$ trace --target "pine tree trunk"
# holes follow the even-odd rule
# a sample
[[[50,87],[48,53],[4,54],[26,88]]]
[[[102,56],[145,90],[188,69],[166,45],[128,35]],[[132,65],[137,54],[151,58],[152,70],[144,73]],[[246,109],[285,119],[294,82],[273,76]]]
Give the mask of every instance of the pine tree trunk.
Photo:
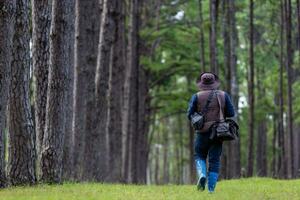
[[[231,71],[231,89],[230,94],[234,105],[235,111],[236,112],[238,112],[239,95],[239,91],[237,73],[237,54],[236,50],[238,46],[238,34],[236,26],[236,18],[235,14],[236,12],[235,5],[235,1],[233,0],[229,0],[229,4],[230,26],[230,35],[231,51],[230,55],[231,59],[230,58],[231,64],[230,63]],[[233,172],[232,174],[234,178],[239,178],[241,174],[241,153],[240,140],[236,140],[231,143],[232,146],[231,153],[233,163]]]
[[[190,179],[190,183],[193,184],[195,183],[196,179],[195,161],[194,160],[194,130],[190,122],[191,121],[187,121],[187,126],[189,133],[189,165]],[[191,88],[191,81],[189,77],[187,77],[187,82],[188,88]]]
[[[129,110],[130,104],[130,97],[131,73],[131,69],[129,65],[128,64],[125,73],[124,91],[123,102],[122,126],[123,134],[123,146],[122,146],[124,153],[123,151],[122,168],[123,170],[122,175],[124,179],[125,182],[131,182],[130,178],[131,160],[131,144],[130,125],[130,108]]]
[[[146,171],[148,163],[148,151],[149,147],[148,138],[149,127],[150,115],[150,106],[149,89],[148,84],[149,86],[149,75],[147,71],[142,67],[144,66],[140,66],[139,69],[139,80],[138,84],[139,86],[138,107],[138,130],[137,134],[139,134],[138,151],[138,159],[136,160],[138,168],[138,183],[143,184],[145,184],[147,176]]]
[[[266,119],[262,119],[260,123],[258,124],[257,131],[258,136],[257,141],[256,158],[257,158],[256,162],[257,176],[259,176],[266,177],[267,175],[267,135],[267,131],[266,122],[265,124]]]
[[[131,150],[130,137],[130,117],[130,92],[131,80],[132,80],[131,76],[132,76],[131,72],[132,70],[131,65],[127,64],[125,73],[123,99],[123,104],[122,121],[123,141],[122,149],[123,149],[122,170],[122,175],[124,179],[125,182],[130,182],[129,178],[129,174],[131,163],[130,154]]]
[[[204,0],[198,0],[199,8],[199,21],[200,25],[199,23],[200,35],[200,70],[201,68],[202,72],[205,72],[206,71],[205,62],[205,51],[204,34],[204,29],[203,20],[203,16],[202,1]]]
[[[273,115],[273,129],[272,146],[272,155],[271,170],[271,177],[276,178],[274,177],[278,177],[278,168],[277,170],[278,162],[278,154],[277,150],[279,146],[278,145],[278,125],[277,127],[278,121],[278,114],[275,112]],[[278,97],[275,97],[274,101],[276,104],[277,107],[278,105]]]
[[[136,0],[130,0],[130,8],[128,34],[129,34],[128,39],[128,53],[127,57],[128,63],[128,73],[130,73],[130,78],[129,89],[129,105],[128,109],[129,115],[129,125],[128,132],[130,143],[130,153],[129,157],[130,161],[130,181],[134,183],[138,183],[137,166],[137,147],[139,139],[139,134],[137,133],[138,129],[138,92],[138,76],[139,66],[138,43],[138,35],[139,29],[138,14],[139,2]]]
[[[129,120],[129,133],[131,146],[130,164],[130,171],[133,184],[134,183],[146,183],[146,172],[148,160],[148,146],[147,135],[149,127],[148,119],[150,115],[149,109],[150,103],[148,95],[149,91],[148,84],[148,72],[140,65],[139,61],[141,54],[149,56],[149,52],[146,47],[144,42],[140,40],[139,33],[140,28],[142,25],[141,16],[143,5],[144,7],[143,1],[132,0],[130,9],[129,26],[128,55],[128,68],[131,72],[130,91],[130,98],[129,111],[130,115]],[[143,24],[147,20],[147,16],[144,17]]]
[[[96,145],[99,144],[99,141],[94,139],[98,122],[97,121],[96,113],[95,88],[95,74],[97,65],[98,49],[99,37],[100,33],[101,21],[97,19],[101,17],[101,15],[103,8],[103,0],[99,0],[98,10],[92,11],[95,13],[95,17],[93,19],[93,23],[92,28],[93,32],[87,31],[92,34],[90,36],[93,43],[90,50],[90,56],[87,61],[91,61],[89,63],[90,67],[88,69],[86,77],[87,83],[87,97],[86,104],[87,108],[86,121],[86,125],[85,129],[86,131],[85,142],[85,146],[83,163],[84,161],[83,170],[83,180],[89,180],[96,179],[93,177],[97,177],[96,170],[92,171],[88,171],[91,163],[93,167],[94,166],[99,166],[95,161],[99,160],[99,155],[96,151],[97,149]],[[95,152],[92,154],[91,152]]]
[[[138,140],[136,132],[137,132],[138,126],[136,122],[138,121],[138,87],[137,79],[138,67],[139,63],[137,54],[138,50],[138,34],[139,30],[138,17],[138,7],[139,2],[136,0],[130,0],[129,16],[128,33],[127,65],[127,69],[125,73],[124,93],[123,112],[123,122],[122,126],[123,130],[123,134],[125,138],[125,152],[123,164],[123,173],[124,177],[127,182],[137,182],[136,173],[137,170],[135,160],[136,160],[136,156],[135,152],[136,148],[136,143]]]
[[[11,67],[11,76],[10,91],[8,113],[8,129],[9,135],[8,139],[9,147],[8,174],[10,185],[16,185],[33,184],[36,182],[35,169],[35,160],[34,129],[29,96],[30,96],[29,92],[30,58],[30,51],[29,44],[30,40],[29,23],[29,0],[22,0],[16,2],[16,16],[15,33],[13,39],[13,58]]]
[[[227,83],[226,87],[226,91],[231,92],[231,48],[230,27],[230,21],[228,0],[223,0],[222,2],[223,16],[223,22],[222,26],[223,30],[224,48],[224,62],[226,74],[226,83]],[[234,165],[232,154],[231,156],[232,143],[224,143],[223,147],[224,145],[223,157],[227,157],[226,163],[222,164],[223,171],[226,173],[221,176],[231,179],[233,175],[232,176],[233,170],[233,163]],[[225,158],[221,160],[225,161]]]
[[[108,106],[109,68],[111,64],[112,46],[114,41],[116,26],[114,19],[114,15],[116,10],[117,2],[116,0],[103,0],[103,9],[101,25],[100,32],[100,38],[98,50],[98,57],[95,81],[96,79],[96,105],[102,105],[96,107],[97,119],[97,132],[94,139],[98,144],[94,143],[92,153],[96,153],[99,152],[99,156],[96,160],[95,164],[99,167],[94,166],[94,169],[99,169],[97,180],[103,180],[107,179],[107,169],[109,162],[108,157],[109,153],[108,148],[108,129],[107,125],[108,113]],[[93,170],[93,168],[90,169]]]
[[[10,81],[11,71],[12,51],[13,43],[14,25],[15,21],[16,1],[14,0],[2,0],[0,3],[0,95],[0,154],[0,188],[4,187],[6,186],[5,165],[5,139],[6,117],[6,110],[8,102],[9,87]]]
[[[68,60],[69,72],[68,71],[69,76],[67,80],[66,107],[66,114],[65,133],[64,140],[63,161],[63,176],[64,180],[72,180],[73,162],[73,133],[72,129],[73,115],[74,93],[74,63],[75,53],[74,49],[75,45],[75,0],[69,0],[69,13],[67,21],[69,22],[68,31],[68,57],[67,55]]]
[[[297,0],[297,17],[298,33],[298,56],[300,56],[300,0]],[[298,162],[297,177],[299,177],[300,175],[299,170],[300,172],[300,154],[298,153]],[[298,131],[298,150],[297,152],[300,152],[300,134]],[[296,154],[297,156],[297,153]]]
[[[286,35],[286,61],[285,66],[286,64],[287,78],[287,103],[288,107],[287,114],[287,127],[288,139],[287,144],[288,148],[287,157],[287,177],[291,179],[294,174],[293,165],[293,134],[293,122],[292,91],[292,61],[293,57],[292,42],[292,32],[291,27],[292,29],[291,12],[292,14],[291,5],[291,0],[285,0],[285,7]]]
[[[257,130],[256,155],[256,175],[259,176],[266,177],[267,175],[267,126],[266,122],[267,120],[265,116],[257,116],[258,120]],[[264,109],[259,107],[259,106],[263,104],[263,101],[261,101],[264,97],[265,93],[266,93],[264,84],[261,80],[265,77],[265,70],[262,66],[262,68],[258,68],[256,69],[257,79],[256,78],[257,86],[257,97],[256,101],[259,102],[257,108],[258,109]]]
[[[180,161],[180,147],[179,143],[180,145],[179,137],[177,134],[173,139],[175,144],[173,148],[175,149],[173,150],[175,155],[174,159],[175,164],[173,173],[175,173],[175,182],[178,186],[180,183],[180,178],[181,174],[180,169],[181,168]],[[174,131],[180,131],[177,129],[179,128],[175,126]]]
[[[36,144],[38,162],[40,160],[41,150],[44,135],[45,125],[46,108],[47,96],[48,74],[49,62],[49,40],[51,17],[51,0],[32,0],[32,29],[33,27],[32,40],[33,44],[32,49],[32,54],[34,74],[36,80],[35,85],[35,118]]]
[[[297,29],[298,33],[298,49],[300,49],[300,0],[297,0],[296,4],[297,8],[297,25],[298,31]]]
[[[248,146],[248,155],[247,172],[247,176],[249,177],[253,175],[253,163],[254,143],[254,98],[255,100],[254,93],[254,44],[253,19],[253,10],[254,5],[253,0],[250,0],[249,8],[250,12],[250,25],[249,23],[250,29],[250,35],[249,42],[250,40],[249,59],[248,80],[248,95],[249,110],[248,127],[249,131]]]
[[[112,58],[110,66],[109,92],[109,108],[108,127],[109,149],[108,148],[109,156],[108,166],[110,170],[108,173],[109,175],[108,182],[122,182],[122,168],[119,166],[122,166],[122,124],[121,117],[122,113],[121,104],[120,92],[122,91],[122,76],[123,78],[122,70],[124,67],[125,62],[124,57],[125,52],[123,48],[124,39],[123,37],[125,29],[125,19],[123,13],[123,7],[126,3],[122,0],[116,5],[116,9],[114,13],[113,19],[115,23],[116,27],[114,35],[113,47],[112,54]]]
[[[280,72],[279,85],[279,106],[280,112],[279,110],[278,129],[278,144],[280,152],[279,151],[278,160],[278,164],[279,166],[277,167],[278,171],[279,177],[284,178],[286,174],[287,169],[286,156],[285,135],[284,126],[284,108],[283,87],[283,80],[284,60],[284,5],[283,0],[281,0],[280,9],[281,16],[280,25],[280,64],[279,68]]]
[[[170,159],[168,159],[169,153],[168,149],[169,147],[169,140],[168,131],[165,131],[163,137],[163,182],[164,184],[168,184],[169,182],[169,165]]]
[[[222,2],[223,18],[223,22],[222,26],[223,31],[224,55],[224,63],[226,74],[226,80],[227,86],[226,84],[226,89],[230,94],[231,90],[231,47],[230,26],[229,6],[228,0],[223,0]]]
[[[180,171],[179,175],[179,179],[181,181],[178,183],[182,184],[185,182],[183,182],[184,180],[183,176],[184,172],[184,163],[183,159],[184,155],[183,156],[184,152],[184,143],[183,134],[184,130],[183,129],[182,118],[179,114],[178,116],[178,118],[179,122],[178,120],[179,136],[179,173]]]
[[[223,27],[224,49],[224,60],[226,73],[227,85],[226,89],[232,98],[236,112],[238,107],[238,101],[239,97],[238,94],[237,71],[237,63],[236,65],[237,60],[236,49],[238,40],[237,35],[235,13],[235,4],[233,0],[223,0],[223,11],[224,15],[223,20]],[[237,141],[233,141],[224,145],[223,157],[222,162],[223,160],[222,171],[226,173],[221,175],[227,178],[236,178],[240,177],[240,142],[238,139]]]
[[[156,142],[154,146],[154,176],[155,184],[160,184],[160,148],[159,144],[160,144],[161,133],[162,133],[164,132],[157,131],[156,136]]]
[[[217,0],[210,0],[210,68],[213,73],[218,74],[218,70],[217,55],[217,16],[218,11]]]
[[[299,143],[298,145],[299,139],[299,134],[300,128],[299,124],[295,124],[294,126],[294,130],[293,131],[295,135],[294,134],[294,139],[293,143],[294,141],[293,148],[294,146],[293,152],[294,150],[293,165],[294,171],[293,178],[298,178],[299,176],[299,164],[298,166],[299,160],[298,160],[299,158],[298,153],[299,147]]]
[[[228,176],[228,170],[229,170],[227,166],[228,166],[228,149],[227,151],[228,146],[227,145],[223,145],[221,160],[221,167],[220,172],[221,170],[220,177],[222,179],[226,179],[230,178]]]
[[[76,0],[76,21],[75,60],[75,75],[74,88],[75,86],[74,95],[73,125],[74,147],[73,145],[74,153],[73,174],[74,180],[89,180],[85,177],[84,162],[90,162],[88,155],[84,155],[87,135],[90,135],[94,125],[94,116],[92,114],[94,109],[92,108],[94,103],[94,95],[95,87],[94,83],[97,61],[97,50],[99,38],[99,33],[100,23],[98,23],[100,16],[99,0],[92,0],[88,1],[84,0]]]
[[[40,168],[41,166],[41,179],[43,182],[54,183],[60,183],[62,180],[62,164],[65,131],[67,94],[69,87],[70,67],[69,64],[69,42],[71,42],[69,33],[71,25],[68,16],[72,14],[72,1],[67,1],[53,0],[52,5],[52,12],[50,36],[50,60],[48,85],[46,113],[46,120],[45,133],[43,141]]]
[[[194,154],[194,132],[193,128],[190,123],[191,122],[188,122],[189,138],[189,157],[190,173],[190,183],[194,183],[196,180],[196,175],[195,177],[196,173],[195,169]]]

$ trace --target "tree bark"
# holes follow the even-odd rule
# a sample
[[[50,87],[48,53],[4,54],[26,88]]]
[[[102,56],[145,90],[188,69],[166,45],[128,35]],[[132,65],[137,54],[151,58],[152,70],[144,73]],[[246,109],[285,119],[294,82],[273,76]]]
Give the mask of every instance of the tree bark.
[[[218,70],[217,53],[217,22],[218,4],[218,0],[210,0],[210,67],[212,72],[218,75]]]
[[[148,154],[149,150],[148,136],[150,116],[150,106],[149,89],[148,84],[149,86],[149,75],[147,71],[146,71],[142,65],[141,67],[140,65],[138,75],[139,73],[138,80],[139,89],[138,104],[138,130],[137,134],[139,134],[138,149],[138,154],[137,152],[138,157],[136,161],[137,162],[138,170],[138,183],[143,184],[145,184],[147,176],[146,171],[148,163]]]
[[[189,173],[190,179],[190,183],[193,184],[195,183],[196,179],[195,161],[194,160],[194,143],[195,135],[194,130],[189,120],[187,120],[187,127],[189,134],[189,146],[188,144],[189,152],[189,169],[190,175]],[[191,90],[192,86],[191,82],[191,78],[187,76],[187,87],[189,92],[193,92]]]
[[[267,175],[267,129],[265,121],[267,119],[262,119],[260,123],[258,125],[257,132],[258,136],[257,141],[256,158],[257,158],[256,162],[257,176],[259,176],[266,177]]]
[[[85,160],[84,157],[88,158],[88,155],[85,155],[85,146],[87,135],[90,135],[93,126],[94,115],[92,117],[93,109],[89,109],[94,105],[94,95],[95,87],[94,83],[97,61],[97,50],[99,38],[99,32],[100,24],[98,20],[100,17],[100,9],[98,0],[92,0],[88,1],[84,0],[76,0],[76,21],[75,60],[74,101],[73,120],[72,130],[73,132],[73,143],[74,155],[73,172],[73,176],[77,181],[84,180],[89,180],[85,177],[84,162],[92,162],[88,159]],[[92,116],[91,120],[90,116]]]
[[[223,27],[224,49],[224,59],[226,74],[227,85],[226,89],[232,98],[235,109],[237,112],[238,105],[238,101],[239,97],[238,94],[237,71],[237,57],[236,50],[238,39],[236,27],[235,10],[235,2],[232,0],[223,0],[223,14],[224,12],[223,21]],[[224,144],[224,151],[222,162],[223,160],[222,171],[226,173],[222,175],[227,178],[236,178],[240,177],[240,167],[241,169],[240,162],[240,141],[238,140],[230,143]]]
[[[11,67],[11,80],[8,113],[8,129],[9,135],[8,139],[9,147],[8,174],[10,185],[16,185],[33,184],[36,182],[35,169],[35,156],[34,133],[34,129],[29,97],[29,93],[30,57],[30,51],[29,44],[30,40],[29,23],[29,0],[21,0],[16,2],[16,18],[15,31],[13,39],[13,58]]]
[[[190,170],[189,168],[190,172],[190,183],[193,184],[196,180],[196,172],[195,168],[194,153],[194,133],[195,135],[193,128],[188,120],[189,139],[189,162]]]
[[[122,109],[123,107],[122,122],[122,123],[123,145],[123,147],[122,145],[123,150],[122,171],[123,177],[125,182],[130,182],[131,157],[131,145],[130,124],[130,120],[131,116],[130,114],[131,96],[132,74],[133,66],[131,63],[132,40],[130,34],[132,31],[132,4],[130,4],[130,12],[128,28],[128,36],[127,55],[127,59],[124,82],[123,93],[123,102]]]
[[[157,142],[155,146],[155,160],[154,175],[155,179],[154,179],[156,184],[160,184],[160,158],[159,160],[160,156],[159,158],[160,154],[160,148],[159,144],[160,140],[160,133],[158,130],[157,135]]]
[[[228,0],[223,0],[222,2],[223,18],[222,28],[223,28],[224,58],[224,63],[226,75],[226,89],[230,94],[231,92],[231,50],[230,25],[229,7],[229,3]],[[233,168],[233,164],[234,164],[232,155],[230,155],[232,147],[232,143],[224,143],[224,146],[223,157],[227,157],[227,159],[222,159],[224,163],[223,163],[222,167],[225,174],[222,174],[222,176],[228,178],[228,179],[232,178]]]
[[[199,21],[200,25],[199,23],[200,35],[200,70],[201,68],[202,72],[205,72],[206,71],[205,62],[205,49],[204,36],[204,32],[203,17],[202,0],[198,0],[199,8]]]
[[[163,182],[164,184],[168,184],[169,182],[169,165],[170,159],[168,159],[169,151],[168,152],[169,146],[169,140],[168,131],[165,131],[163,137]]]
[[[183,152],[184,148],[183,133],[184,132],[183,127],[182,121],[182,117],[179,113],[178,118],[178,129],[179,133],[178,134],[179,144],[179,148],[177,148],[179,151],[178,169],[179,175],[178,173],[179,177],[179,184],[183,184],[183,169],[184,165],[183,158]]]
[[[257,128],[256,157],[256,174],[257,176],[266,177],[267,175],[267,130],[267,126],[266,122],[267,120],[265,115],[259,116],[259,114],[256,118],[258,119]],[[256,101],[258,102],[257,105],[257,109],[262,111],[263,107],[259,107],[264,104],[264,96],[266,92],[264,83],[261,81],[264,76],[265,78],[265,71],[264,67],[261,67],[256,69],[257,79],[256,78],[257,86],[257,97]]]
[[[10,81],[11,71],[12,51],[13,43],[14,25],[15,21],[16,1],[14,0],[1,0],[0,3],[0,95],[0,154],[0,188],[4,187],[6,186],[5,165],[5,139],[6,117],[6,110],[8,102],[9,87]]]
[[[297,0],[297,17],[298,33],[298,52],[299,52],[298,56],[300,56],[300,0]],[[297,171],[298,171],[297,177],[299,177],[300,176],[299,172],[300,168],[300,154],[298,154],[298,167]],[[296,152],[299,152],[300,150],[300,134],[298,131],[298,151]],[[296,154],[297,156],[297,153]]]
[[[239,94],[238,80],[237,69],[237,54],[236,50],[238,46],[238,34],[236,24],[236,14],[235,1],[233,0],[229,0],[229,4],[230,26],[230,35],[231,51],[230,55],[231,59],[230,58],[231,65],[230,63],[231,71],[231,85],[230,90],[231,88],[230,94],[234,105],[235,111],[236,112],[238,112]],[[241,175],[241,153],[240,140],[236,140],[231,143],[232,147],[231,155],[233,159],[234,164],[233,165],[233,174],[232,174],[234,178],[239,178]]]
[[[231,36],[230,29],[230,24],[229,5],[229,0],[223,0],[222,2],[223,18],[223,22],[222,26],[223,30],[224,56],[224,63],[226,75],[226,84],[227,82],[226,90],[229,92],[231,92],[231,39],[230,34]]]
[[[132,72],[131,74],[132,69],[132,65],[129,65],[129,59],[130,59],[127,55],[127,65],[125,73],[124,85],[123,102],[122,126],[123,136],[123,148],[122,146],[123,150],[124,148],[122,165],[123,173],[122,171],[123,177],[125,182],[130,182],[130,178],[131,158],[130,159],[131,150],[130,129],[130,101],[131,91],[130,89],[132,77]],[[128,54],[129,56],[129,52],[128,50]],[[129,46],[128,49],[129,51]]]
[[[294,151],[293,144],[293,113],[292,92],[292,61],[293,57],[292,42],[292,30],[291,12],[292,14],[291,5],[291,0],[285,0],[285,5],[286,37],[286,61],[285,66],[286,64],[287,78],[287,103],[288,107],[287,114],[287,127],[288,139],[287,144],[289,152],[287,152],[287,177],[291,179],[294,174],[293,165],[293,149]]]
[[[71,15],[72,9],[72,1],[68,1],[52,0],[52,12],[50,36],[50,60],[47,99],[45,134],[43,140],[40,168],[41,166],[41,179],[43,182],[54,183],[60,183],[62,179],[62,164],[64,140],[66,117],[66,112],[67,94],[69,87],[68,82],[70,70],[69,61],[69,44],[70,40],[69,35],[71,24],[67,16]]]
[[[284,108],[283,87],[283,82],[284,62],[284,5],[283,0],[281,0],[280,7],[281,18],[280,19],[280,64],[279,68],[280,72],[279,85],[279,104],[278,135],[278,144],[279,148],[278,163],[278,168],[277,166],[279,177],[282,177],[281,178],[285,177],[287,168],[285,159],[286,157],[285,139],[284,122],[284,116],[283,118],[284,112]]]
[[[296,4],[297,8],[297,21],[298,35],[298,49],[300,49],[300,0],[297,0]]]
[[[137,58],[138,44],[137,44],[139,24],[138,23],[138,0],[131,0],[130,3],[128,32],[127,59],[127,66],[125,74],[123,112],[123,121],[122,125],[123,129],[123,134],[125,138],[125,143],[126,147],[123,164],[123,172],[126,182],[132,182],[133,176],[132,172],[137,170],[132,168],[134,168],[133,157],[132,159],[134,149],[133,146],[133,142],[134,134],[137,130],[137,124],[136,126],[137,118],[137,107],[136,109],[137,101],[137,78],[138,62]]]
[[[92,65],[95,65],[95,67],[90,67],[88,71],[86,79],[87,79],[87,85],[88,89],[87,94],[88,95],[86,103],[87,108],[86,123],[86,132],[85,143],[89,145],[85,145],[84,156],[85,157],[84,162],[84,171],[83,175],[85,180],[90,180],[94,177],[97,177],[97,172],[89,170],[90,164],[93,166],[97,166],[100,164],[95,162],[99,160],[99,155],[97,151],[97,144],[99,144],[99,140],[94,140],[97,135],[95,135],[98,122],[97,121],[96,111],[95,88],[95,74],[97,65],[98,47],[100,31],[101,24],[101,20],[96,20],[101,17],[101,15],[103,8],[103,1],[101,0],[99,1],[98,12],[94,19],[95,24],[91,27],[94,27],[94,32],[90,36],[94,39],[93,49],[91,55],[95,55],[90,58],[93,63],[89,63]]]
[[[147,135],[149,127],[150,108],[150,100],[148,95],[149,91],[148,83],[149,77],[148,71],[140,64],[139,60],[141,55],[149,56],[150,52],[147,48],[146,44],[139,38],[139,31],[143,24],[146,24],[148,19],[146,15],[144,17],[142,22],[141,19],[144,6],[143,1],[132,0],[130,9],[129,26],[128,55],[128,73],[131,73],[131,77],[129,87],[130,92],[129,115],[129,137],[131,146],[130,157],[130,171],[133,184],[134,183],[146,183],[146,170],[147,168],[149,147],[147,139]]]
[[[130,17],[129,33],[128,54],[128,65],[130,65],[131,72],[130,95],[130,122],[129,129],[131,138],[131,172],[132,182],[141,184],[146,183],[146,171],[148,160],[148,147],[147,134],[149,126],[148,120],[149,114],[149,110],[150,102],[148,96],[148,73],[140,63],[139,61],[141,55],[149,55],[149,52],[144,43],[140,38],[139,33],[140,27],[148,20],[146,15],[142,24],[142,20],[141,22],[142,9],[144,5],[142,1],[131,0]]]
[[[293,153],[294,151],[293,156],[294,154],[293,161],[293,166],[294,170],[293,177],[291,178],[295,179],[298,178],[300,173],[299,172],[299,159],[298,161],[299,157],[298,153],[299,147],[298,143],[299,141],[299,132],[300,128],[299,124],[296,124],[295,122],[293,133],[294,131],[294,138],[293,143],[294,141],[293,148],[294,146]]]
[[[174,156],[175,165],[174,168],[176,170],[172,171],[175,173],[175,183],[178,185],[180,185],[181,170],[179,169],[181,168],[180,163],[180,147],[179,143],[180,144],[178,136],[176,136],[178,135],[174,136],[174,144],[175,142],[174,149],[175,158]],[[174,129],[177,131],[178,131],[178,129]]]
[[[41,150],[44,135],[45,125],[46,108],[47,96],[48,74],[49,64],[49,40],[51,17],[51,0],[32,0],[32,29],[33,27],[32,40],[33,43],[32,48],[32,55],[34,74],[36,80],[35,85],[35,118],[36,144],[38,162],[40,160]]]
[[[97,111],[97,131],[94,140],[98,142],[93,144],[94,150],[95,152],[99,152],[99,156],[96,160],[96,164],[99,171],[96,180],[103,180],[107,179],[107,172],[109,161],[108,154],[109,156],[108,145],[108,128],[107,124],[108,114],[108,105],[109,69],[112,53],[112,46],[114,41],[116,26],[114,16],[116,10],[117,2],[116,0],[103,0],[103,8],[102,19],[101,23],[99,44],[98,51],[98,57],[97,64],[95,82],[96,80],[96,105],[102,105],[96,107]]]
[[[63,161],[63,176],[64,180],[72,180],[73,162],[73,139],[72,141],[73,135],[72,127],[73,117],[74,92],[74,61],[75,55],[74,51],[75,43],[75,0],[70,0],[69,5],[69,13],[67,21],[69,22],[68,30],[68,53],[67,60],[69,68],[69,73],[68,71],[69,76],[67,80],[66,107],[66,114],[65,133],[64,140]]]
[[[271,177],[275,178],[278,177],[278,172],[277,174],[278,168],[277,170],[278,164],[278,155],[277,150],[279,146],[278,145],[278,125],[277,127],[278,121],[278,114],[275,112],[274,111],[273,118],[273,129],[272,146],[272,156],[273,156],[271,164]],[[277,96],[274,100],[275,103],[278,107],[278,98]]]
[[[112,54],[112,58],[110,66],[109,93],[109,108],[108,127],[109,149],[108,147],[109,157],[108,166],[110,170],[108,171],[109,176],[108,181],[111,182],[122,182],[122,168],[119,166],[122,166],[122,148],[120,148],[122,145],[122,123],[121,118],[122,114],[121,103],[120,92],[122,91],[122,76],[123,78],[122,70],[124,67],[125,62],[124,58],[125,52],[123,47],[124,39],[123,35],[125,30],[125,20],[123,12],[123,7],[126,3],[122,0],[117,3],[113,18],[116,28],[114,33],[114,37]]]
[[[253,162],[254,142],[254,98],[255,100],[254,93],[254,40],[253,13],[254,5],[253,0],[250,0],[249,8],[250,12],[250,25],[249,23],[250,30],[250,34],[249,38],[250,44],[249,55],[249,59],[248,80],[248,98],[249,108],[248,129],[249,133],[248,144],[248,155],[247,172],[247,176],[249,177],[253,175]]]
[[[129,154],[127,157],[130,161],[129,160],[130,165],[129,172],[129,182],[137,183],[137,167],[136,163],[137,157],[137,143],[139,139],[137,134],[138,128],[138,83],[139,56],[138,53],[138,35],[139,29],[138,14],[139,2],[136,0],[131,0],[130,3],[129,26],[128,27],[128,49],[127,62],[128,70],[127,81],[126,79],[127,84],[125,90],[125,95],[124,99],[125,107],[129,109],[125,110],[124,109],[125,115],[128,121],[128,125],[125,124],[125,129],[127,125],[127,139],[129,140],[130,150]],[[128,100],[126,99],[128,95]]]

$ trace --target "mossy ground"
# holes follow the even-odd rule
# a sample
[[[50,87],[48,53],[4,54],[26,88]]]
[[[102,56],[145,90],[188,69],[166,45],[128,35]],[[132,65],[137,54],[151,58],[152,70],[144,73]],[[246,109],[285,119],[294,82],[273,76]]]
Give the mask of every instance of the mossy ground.
[[[102,184],[92,183],[74,184],[68,183],[61,185],[40,185],[32,187],[14,187],[0,190],[0,200],[197,200],[195,199],[203,200],[208,199],[215,200],[231,200],[235,199],[240,200],[262,200],[266,199],[275,200],[281,200],[285,199],[290,200],[300,200],[300,180],[280,180],[256,178],[252,178],[250,179],[245,179],[225,181],[219,181],[215,194],[208,194],[207,190],[203,192],[197,191],[195,186],[187,185],[182,186],[178,185],[150,186],[122,185]]]

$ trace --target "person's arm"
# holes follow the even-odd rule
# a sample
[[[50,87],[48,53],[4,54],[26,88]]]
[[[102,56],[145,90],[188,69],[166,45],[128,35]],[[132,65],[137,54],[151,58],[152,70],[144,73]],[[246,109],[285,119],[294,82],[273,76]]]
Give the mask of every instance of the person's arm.
[[[225,117],[229,117],[227,118],[234,117],[235,115],[235,110],[232,102],[230,97],[226,92],[225,94]]]
[[[196,112],[197,108],[197,94],[194,94],[190,100],[189,103],[188,107],[187,116],[189,120],[191,119],[191,115],[195,112]]]

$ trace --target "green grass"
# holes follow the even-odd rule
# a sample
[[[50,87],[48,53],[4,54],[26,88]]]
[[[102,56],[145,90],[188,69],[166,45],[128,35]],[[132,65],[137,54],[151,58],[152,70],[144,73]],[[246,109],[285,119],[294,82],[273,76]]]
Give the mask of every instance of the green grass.
[[[242,200],[246,199],[253,200],[265,200],[263,199],[278,200],[284,199],[293,200],[300,200],[300,180],[291,180],[287,181],[268,179],[250,178],[252,179],[246,179],[227,181],[222,181],[218,183],[216,191],[214,194],[208,194],[207,190],[203,192],[196,191],[196,187],[189,185],[179,186],[175,185],[157,186],[115,185],[90,183],[82,184],[74,184],[54,185],[50,186],[46,185],[41,185],[33,187],[25,187],[9,188],[0,190],[0,200],[128,200],[197,200],[195,199],[203,200],[207,199],[214,200],[231,200],[235,199]]]

